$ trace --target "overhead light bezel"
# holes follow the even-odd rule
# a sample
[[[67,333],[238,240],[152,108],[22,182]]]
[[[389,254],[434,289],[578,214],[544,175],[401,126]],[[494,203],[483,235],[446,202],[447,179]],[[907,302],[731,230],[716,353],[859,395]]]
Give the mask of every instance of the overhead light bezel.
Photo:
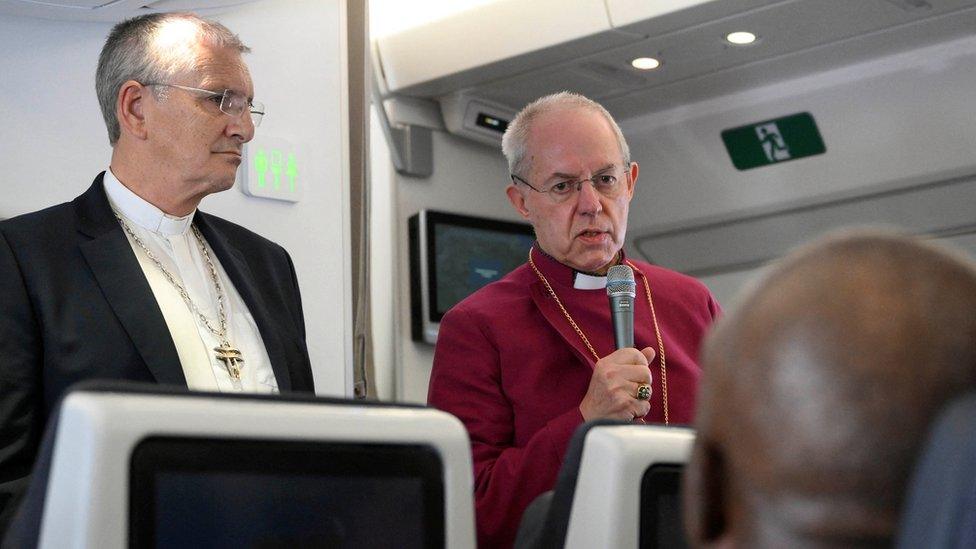
[[[756,44],[759,40],[759,36],[753,32],[747,31],[736,31],[725,34],[725,41],[734,46],[748,46]]]
[[[647,71],[659,69],[663,63],[657,58],[646,56],[638,57],[631,60],[630,64],[634,69],[642,71]]]

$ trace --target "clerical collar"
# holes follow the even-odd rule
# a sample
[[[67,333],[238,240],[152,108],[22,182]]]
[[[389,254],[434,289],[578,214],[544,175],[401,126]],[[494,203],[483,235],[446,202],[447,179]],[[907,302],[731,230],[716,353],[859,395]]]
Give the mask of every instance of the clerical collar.
[[[574,271],[574,288],[578,289],[587,290],[605,289],[607,282],[607,277],[604,275],[593,275],[577,271]]]
[[[533,251],[537,253],[536,257],[537,265],[548,278],[563,285],[571,285],[574,289],[587,290],[604,290],[607,282],[607,276],[578,271],[558,261],[546,252],[536,243],[533,247]],[[621,249],[618,259],[620,263],[624,260],[624,254]]]
[[[180,217],[170,216],[155,206],[133,192],[119,181],[109,168],[103,178],[103,185],[110,204],[114,210],[135,224],[149,231],[165,236],[173,236],[185,234],[191,224],[195,211],[186,216]]]

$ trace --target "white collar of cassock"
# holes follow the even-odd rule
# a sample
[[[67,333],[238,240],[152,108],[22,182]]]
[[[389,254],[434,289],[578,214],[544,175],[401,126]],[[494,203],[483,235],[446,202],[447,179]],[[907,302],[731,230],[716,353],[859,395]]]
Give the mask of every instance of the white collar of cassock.
[[[574,288],[577,289],[590,290],[605,289],[607,282],[607,276],[597,276],[584,273],[576,271],[578,272],[574,272]]]
[[[173,236],[185,234],[191,224],[195,211],[186,216],[180,217],[170,216],[155,206],[133,192],[118,180],[111,170],[107,168],[103,179],[103,183],[106,194],[113,209],[126,218],[137,225],[149,231],[165,236]]]

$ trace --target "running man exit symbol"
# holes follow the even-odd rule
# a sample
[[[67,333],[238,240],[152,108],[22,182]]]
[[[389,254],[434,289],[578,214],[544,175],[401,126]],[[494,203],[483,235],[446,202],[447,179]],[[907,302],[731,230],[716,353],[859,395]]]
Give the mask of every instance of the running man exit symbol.
[[[759,139],[766,157],[771,162],[776,162],[790,159],[791,157],[789,150],[775,122],[764,124],[756,126],[756,134]]]
[[[826,147],[812,115],[805,112],[774,119],[758,122],[721,131],[721,136],[734,166],[740,171],[826,153]]]

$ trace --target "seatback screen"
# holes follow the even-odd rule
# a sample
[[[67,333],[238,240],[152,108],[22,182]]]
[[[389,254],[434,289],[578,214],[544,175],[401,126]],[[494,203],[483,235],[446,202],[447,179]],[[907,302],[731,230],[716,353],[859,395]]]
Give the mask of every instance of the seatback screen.
[[[643,549],[682,549],[688,547],[683,527],[680,486],[682,467],[678,465],[664,464],[657,464],[647,469],[642,479],[640,507],[641,511],[639,541],[639,547]]]
[[[444,502],[441,460],[434,449],[420,445],[387,445],[257,440],[253,441],[155,437],[142,441],[133,453],[130,472],[130,546],[165,548],[205,547],[218,548],[278,548],[327,547],[420,548],[444,546]]]

